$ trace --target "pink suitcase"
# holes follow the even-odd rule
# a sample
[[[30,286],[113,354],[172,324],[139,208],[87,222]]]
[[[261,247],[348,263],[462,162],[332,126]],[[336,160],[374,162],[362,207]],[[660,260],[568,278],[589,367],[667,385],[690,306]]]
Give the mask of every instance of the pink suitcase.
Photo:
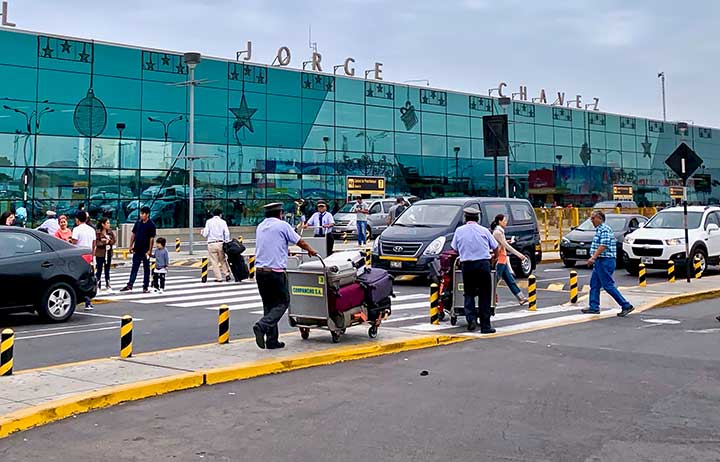
[[[331,312],[342,313],[363,304],[365,297],[365,291],[359,283],[355,282],[340,288],[336,294],[331,291],[330,292],[328,301]]]

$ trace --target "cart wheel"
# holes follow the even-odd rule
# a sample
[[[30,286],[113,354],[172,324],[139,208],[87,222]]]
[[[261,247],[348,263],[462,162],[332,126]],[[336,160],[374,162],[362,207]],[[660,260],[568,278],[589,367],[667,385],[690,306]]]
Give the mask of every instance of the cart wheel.
[[[457,316],[451,316],[450,318],[450,322],[452,326],[455,326],[457,323]]]
[[[302,328],[298,329],[300,330],[301,337],[303,340],[307,340],[309,338],[310,330],[309,328]]]
[[[332,341],[334,343],[339,343],[340,341],[340,334],[339,332],[331,331]]]
[[[376,338],[378,333],[378,329],[377,326],[372,325],[368,330],[368,336],[371,338]]]

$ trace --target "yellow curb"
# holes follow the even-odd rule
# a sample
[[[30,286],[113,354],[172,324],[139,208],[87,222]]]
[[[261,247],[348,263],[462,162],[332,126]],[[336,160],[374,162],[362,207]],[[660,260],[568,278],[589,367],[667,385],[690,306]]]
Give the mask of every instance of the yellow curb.
[[[251,378],[259,376],[284,372],[305,368],[373,357],[461,342],[468,340],[470,338],[451,335],[435,335],[409,339],[402,341],[387,341],[364,345],[341,347],[309,354],[302,354],[286,357],[281,360],[273,359],[262,360],[254,363],[217,368],[204,371],[207,385]]]
[[[174,375],[167,377],[105,388],[34,406],[11,413],[0,417],[0,439],[13,433],[43,425],[66,418],[70,416],[115,405],[124,402],[137,400],[181,390],[199,387],[204,384],[204,375],[200,372]]]

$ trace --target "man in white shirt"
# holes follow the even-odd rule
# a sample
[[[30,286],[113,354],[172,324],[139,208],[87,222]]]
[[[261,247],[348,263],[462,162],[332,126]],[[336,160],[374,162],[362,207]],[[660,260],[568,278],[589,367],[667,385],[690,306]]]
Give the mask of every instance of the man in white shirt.
[[[58,220],[56,216],[56,212],[52,210],[48,210],[46,213],[46,220],[36,229],[47,232],[47,234],[53,236],[57,231],[60,227]]]
[[[78,211],[75,218],[76,224],[72,231],[71,243],[79,247],[87,248],[89,253],[94,256],[96,243],[96,230],[87,224],[87,213],[83,211]],[[86,297],[85,300],[85,310],[90,312],[93,308],[90,298]]]
[[[220,209],[213,210],[213,217],[207,221],[205,226],[201,233],[203,237],[207,238],[208,252],[210,265],[214,273],[216,282],[231,281],[230,271],[223,248],[223,243],[231,241],[230,233],[226,222],[222,218]]]
[[[311,217],[304,226],[305,229],[311,226],[315,227],[314,237],[326,237],[327,243],[327,255],[329,256],[333,253],[334,241],[332,234],[332,230],[335,224],[332,214],[327,211],[327,204],[323,201],[318,201],[318,210]]]

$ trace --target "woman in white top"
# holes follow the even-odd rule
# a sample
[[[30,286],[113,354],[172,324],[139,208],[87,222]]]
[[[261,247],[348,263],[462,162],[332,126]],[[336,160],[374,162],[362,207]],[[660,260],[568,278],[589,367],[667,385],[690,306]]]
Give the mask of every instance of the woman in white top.
[[[494,237],[499,245],[498,257],[496,267],[497,283],[502,278],[522,306],[527,302],[527,298],[523,295],[521,290],[517,285],[510,269],[507,252],[510,252],[519,258],[524,261],[527,257],[512,247],[506,240],[504,229],[507,224],[507,218],[502,214],[498,214],[490,226]]]

